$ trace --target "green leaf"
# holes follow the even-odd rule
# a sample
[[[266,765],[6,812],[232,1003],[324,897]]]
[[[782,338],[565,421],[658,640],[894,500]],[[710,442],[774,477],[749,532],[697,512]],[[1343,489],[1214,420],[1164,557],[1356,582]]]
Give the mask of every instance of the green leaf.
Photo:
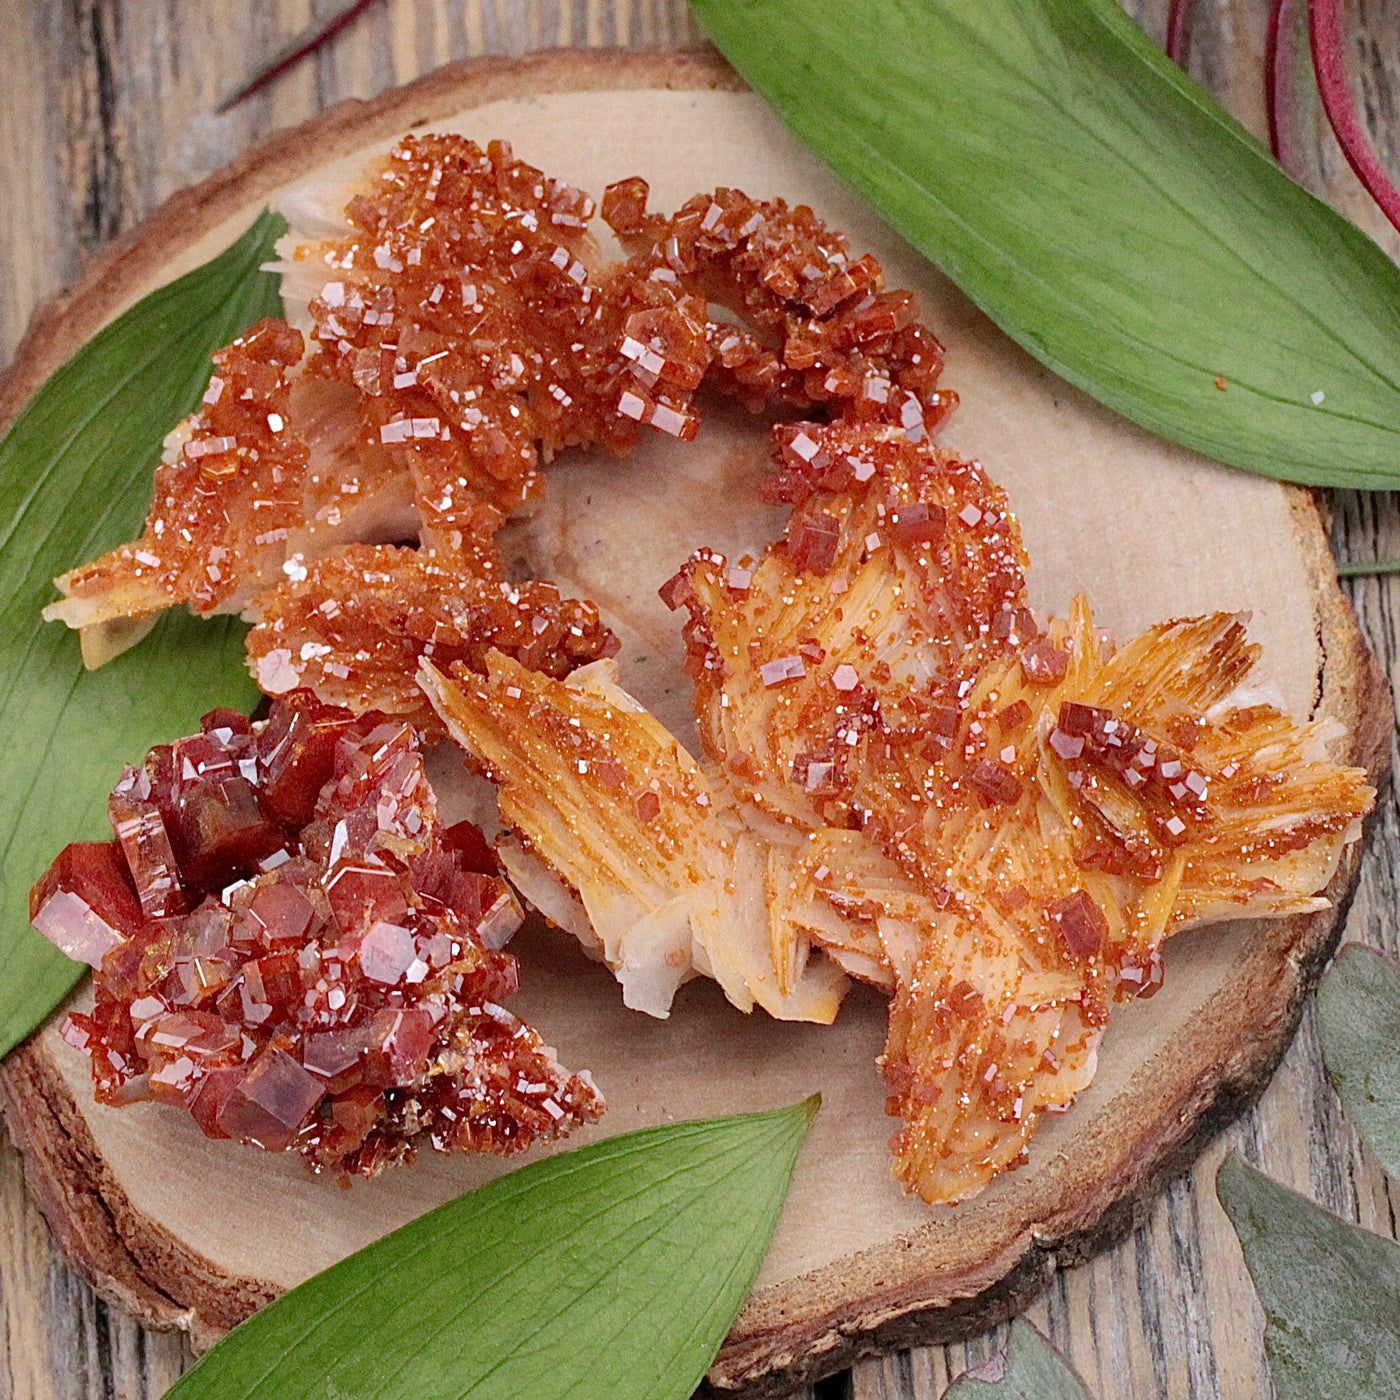
[[[1325,1067],[1358,1131],[1389,1177],[1400,1182],[1400,1057],[1400,967],[1378,953],[1357,943],[1345,945],[1320,987],[1317,995],[1318,1027]]]
[[[1385,575],[1400,573],[1400,559],[1385,559],[1373,561],[1361,560],[1340,561],[1337,565],[1338,577],[1361,577]]]
[[[686,1400],[696,1388],[752,1284],[778,1216],[796,1153],[820,1101],[814,1098],[785,1110],[670,1126],[613,1138],[530,1165],[433,1211],[310,1279],[242,1324],[176,1383],[167,1400],[315,1400],[353,1396],[357,1400],[563,1400]]]
[[[699,19],[724,54],[805,142],[1025,348],[1066,379],[1151,430],[1250,471],[1310,484],[1400,487],[1400,272],[1365,235],[1290,181],[1256,142],[1151,43],[1112,0],[693,0]]]
[[[1088,1392],[1065,1360],[1035,1328],[1021,1318],[1012,1322],[1007,1348],[988,1362],[958,1378],[944,1393],[943,1400],[1089,1400]]]
[[[275,277],[259,270],[286,223],[266,211],[226,253],[150,295],[98,334],[46,382],[0,443],[0,795],[0,1055],[26,1036],[60,1001],[84,972],[28,927],[28,889],[66,842],[109,836],[105,801],[125,761],[139,760],[150,746],[195,729],[199,715],[221,704],[248,710],[257,698],[242,661],[242,626],[230,618],[201,623],[183,611],[167,613],[146,641],[96,672],[84,671],[75,633],[40,619],[40,609],[55,597],[52,577],[140,533],[163,435],[196,406],[211,374],[209,355],[262,316],[282,314]]]
[[[1373,1400],[1400,1395],[1400,1245],[1347,1223],[1251,1168],[1231,1153],[1216,1174],[1216,1191],[1237,1233],[1266,1317],[1265,1349],[1278,1400]]]

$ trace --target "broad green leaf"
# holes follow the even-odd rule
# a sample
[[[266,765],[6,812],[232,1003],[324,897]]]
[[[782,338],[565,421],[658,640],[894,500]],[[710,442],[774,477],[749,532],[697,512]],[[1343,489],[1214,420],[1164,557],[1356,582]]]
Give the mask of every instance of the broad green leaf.
[[[1354,942],[1345,946],[1319,988],[1317,999],[1318,1027],[1325,1067],[1359,1133],[1390,1177],[1400,1182],[1400,1026],[1400,968],[1382,955]]]
[[[1394,488],[1400,477],[1400,272],[1365,235],[1290,181],[1257,143],[1149,41],[1114,0],[693,0],[696,14],[723,53],[804,141],[1027,350],[1097,399],[1166,437],[1253,472],[1314,484]]]
[[[232,619],[200,623],[181,610],[167,614],[145,642],[94,673],[83,670],[75,633],[40,619],[40,609],[56,597],[53,577],[139,534],[151,494],[151,477],[165,433],[196,406],[210,376],[209,355],[261,317],[282,312],[274,276],[258,271],[285,225],[279,216],[265,212],[238,242],[217,258],[147,297],[96,336],[47,381],[0,442],[0,802],[0,1055],[6,1052],[43,1020],[84,972],[28,927],[28,889],[66,842],[107,837],[106,799],[125,761],[139,761],[150,746],[193,730],[201,714],[221,704],[248,709],[257,697],[242,663],[242,627]]]
[[[778,1215],[796,1154],[819,1102],[814,1098],[785,1110],[670,1126],[613,1138],[530,1165],[431,1212],[310,1279],[236,1328],[175,1385],[167,1400],[449,1400],[686,1400],[698,1385],[753,1282]]]
[[[1278,1400],[1372,1400],[1400,1395],[1400,1245],[1342,1220],[1259,1173],[1231,1153],[1216,1174],[1216,1191],[1237,1233],[1266,1318],[1265,1349]]]
[[[944,1393],[943,1400],[1089,1400],[1088,1392],[1064,1359],[1032,1325],[1021,1318],[1012,1322],[1007,1348],[988,1362],[958,1378]]]

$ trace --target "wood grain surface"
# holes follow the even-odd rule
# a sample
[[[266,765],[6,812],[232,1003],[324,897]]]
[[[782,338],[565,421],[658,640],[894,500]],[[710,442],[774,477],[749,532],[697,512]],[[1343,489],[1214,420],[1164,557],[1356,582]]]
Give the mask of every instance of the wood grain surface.
[[[700,34],[678,0],[382,0],[318,56],[224,117],[209,114],[220,96],[317,9],[300,0],[0,0],[0,190],[0,363],[10,356],[34,307],[73,278],[95,247],[131,226],[175,189],[218,168],[258,136],[348,96],[368,96],[453,58],[558,45],[691,44]],[[1395,1201],[1375,1162],[1359,1147],[1323,1077],[1310,1015],[1262,1104],[1209,1149],[1192,1173],[1165,1192],[1140,1230],[1118,1248],[1058,1277],[1028,1315],[1065,1351],[1099,1400],[1271,1396],[1261,1345],[1262,1319],[1236,1244],[1211,1187],[1215,1168],[1230,1146],[1275,1177],[1373,1230],[1396,1234]],[[147,1333],[100,1301],[63,1266],[24,1187],[17,1153],[0,1138],[0,1400],[154,1400],[192,1359],[178,1335]],[[1262,66],[1267,0],[1198,0],[1190,67],[1251,130],[1264,130]],[[1366,0],[1351,7],[1355,36],[1350,55],[1363,112],[1392,168],[1400,164],[1400,118],[1391,95],[1400,79],[1400,0]],[[950,1378],[987,1357],[1002,1340],[995,1333],[957,1346],[919,1350],[868,1363],[818,1389],[855,1400],[937,1400]],[[1389,791],[1382,796],[1345,936],[1400,954],[1395,919],[1400,828]],[[1394,257],[1400,243],[1353,181],[1311,100],[1306,109],[1310,185],[1373,234]],[[1339,493],[1333,501],[1339,557],[1400,555],[1400,513],[1388,497]],[[1354,596],[1363,630],[1394,685],[1400,581],[1371,578],[1357,583]],[[1155,38],[1164,31],[1167,0],[1130,0],[1128,7]]]

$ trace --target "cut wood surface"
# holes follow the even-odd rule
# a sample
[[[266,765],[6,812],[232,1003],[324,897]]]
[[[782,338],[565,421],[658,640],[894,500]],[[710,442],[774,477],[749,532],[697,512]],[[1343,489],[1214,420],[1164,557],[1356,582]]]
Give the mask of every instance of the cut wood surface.
[[[794,1096],[811,1073],[802,1037],[838,1037],[852,1092],[826,1114],[827,1140],[814,1139],[759,1295],[737,1329],[749,1348],[731,1348],[732,1379],[780,1364],[772,1337],[793,1334],[795,1307],[802,1346],[838,1361],[843,1346],[864,1336],[890,1343],[902,1335],[888,1320],[915,1302],[940,1302],[956,1291],[976,1295],[1011,1269],[1011,1286],[978,1303],[984,1316],[1040,1286],[1049,1267],[1040,1245],[1062,1243],[1067,1256],[1086,1250],[1105,1233],[1133,1223],[1127,1209],[1102,1217],[1105,1205],[1152,1185],[1191,1146],[1196,1126],[1212,1122],[1209,1084],[1179,1062],[1198,1052],[1209,1059],[1215,1047],[1178,1030],[1213,995],[1225,997],[1218,1010],[1242,1006],[1239,992],[1266,963],[1281,974],[1256,983],[1265,1002],[1250,1006],[1251,1024],[1263,1026],[1264,1044],[1224,1037],[1229,1057],[1224,1080],[1232,1093],[1246,1093],[1272,1058],[1268,1037],[1284,1035],[1294,1005],[1294,960],[1286,955],[1317,948],[1322,931],[1276,928],[1245,946],[1240,935],[1182,940],[1169,958],[1169,994],[1120,1016],[1113,1033],[1121,1053],[1106,1051],[1100,1080],[1078,1108],[1038,1139],[1031,1168],[1008,1179],[978,1204],[979,1215],[960,1214],[942,1230],[942,1260],[972,1271],[943,1281],[921,1300],[910,1293],[911,1282],[929,1277],[927,1252],[907,1269],[905,1248],[848,1271],[833,1293],[829,1265],[859,1247],[879,1244],[923,1217],[886,1182],[882,1140],[889,1126],[880,1114],[879,1086],[870,1065],[879,1041],[881,1009],[873,997],[857,1001],[836,1032],[816,1032],[741,1021],[694,990],[670,1027],[657,1027],[620,1013],[614,989],[606,984],[589,992],[620,1024],[575,1060],[589,1061],[608,1084],[602,1054],[619,1055],[612,1084],[625,1083],[630,1092],[613,1090],[613,1131],[653,1118],[675,1095],[663,1094],[669,1074],[684,1079],[686,1027],[728,1027],[749,1056],[764,1058],[761,1081],[749,1060],[715,1055],[716,1069],[685,1113]],[[659,101],[657,110],[632,108],[629,121],[603,132],[616,103],[596,96],[588,113],[589,151],[529,147],[529,138],[547,145],[559,122],[539,121],[541,111],[516,112],[508,119],[526,122],[516,140],[521,154],[598,191],[604,179],[638,170],[653,176],[661,206],[719,179],[754,186],[780,157],[783,194],[808,198],[864,246],[876,246],[888,263],[892,283],[918,285],[929,319],[953,346],[947,379],[965,398],[950,439],[981,458],[1011,492],[1027,531],[1036,604],[1062,609],[1072,588],[1086,586],[1107,613],[1105,620],[1121,630],[1167,615],[1214,605],[1255,608],[1254,628],[1265,644],[1266,659],[1296,710],[1309,708],[1324,649],[1331,664],[1324,679],[1344,713],[1356,703],[1342,682],[1365,678],[1348,638],[1345,616],[1329,602],[1316,520],[1298,495],[1199,463],[1112,420],[1033,366],[987,329],[946,286],[896,249],[869,218],[785,141],[754,99],[738,96],[635,95],[629,102]],[[140,1198],[141,1115],[148,1111],[103,1114],[84,1102],[85,1065],[49,1057],[43,1042],[8,1070],[9,1091],[26,1105],[16,1124],[40,1151],[36,1126],[48,1114],[66,1122],[66,1136],[46,1139],[66,1157],[35,1177],[68,1248],[88,1247],[103,1231],[120,1246],[104,1277],[104,1288],[125,1305],[171,1322],[173,1311],[192,1305],[208,1326],[226,1325],[231,1316],[217,1309],[258,1299],[260,1284],[284,1286],[296,1277],[296,1260],[281,1259],[281,1273],[263,1268],[268,1252],[236,1253],[267,1232],[235,1207],[228,1187],[243,1171],[267,1165],[225,1145],[191,1141],[194,1151],[210,1153],[215,1175],[201,1169],[191,1175],[208,1189],[207,1202],[184,1185],[159,1202],[159,1175],[147,1168],[144,1198]],[[1061,1343],[1099,1396],[1268,1394],[1259,1345],[1259,1317],[1230,1235],[1201,1166],[1191,1177],[1171,1187],[1137,1235],[1092,1263],[1056,1277],[1030,1314]],[[183,1353],[166,1339],[140,1336],[64,1280],[78,1307],[46,1302],[56,1291],[37,1281],[47,1255],[29,1207],[10,1182],[19,1176],[7,1157],[3,1199],[14,1221],[0,1256],[0,1300],[5,1308],[12,1394],[82,1394],[76,1375],[85,1365],[89,1393],[155,1394],[183,1362]],[[1372,1225],[1390,1226],[1384,1184],[1370,1163],[1359,1159],[1320,1078],[1315,1049],[1306,1030],[1260,1110],[1231,1132],[1268,1171]],[[857,1395],[937,1396],[944,1378],[986,1353],[989,1338],[963,1345],[925,1349],[880,1362],[861,1362],[850,1381]],[[1381,874],[1389,869],[1386,842],[1394,840],[1392,813],[1383,808],[1352,919],[1352,936],[1364,935],[1386,915]],[[473,1168],[431,1163],[411,1175],[421,1185],[390,1190],[392,1179],[353,1194],[365,1198],[398,1197],[396,1208],[412,1213],[466,1183]],[[1367,548],[1381,548],[1393,527],[1387,510],[1368,498],[1341,501],[1342,517]],[[670,117],[674,138],[664,146],[673,169],[646,164],[662,108],[684,101],[709,104],[689,126]],[[556,480],[555,500],[573,505],[557,517],[575,531],[586,515],[577,507],[589,497],[586,466]],[[599,579],[618,576],[617,560],[606,551],[637,532],[590,536],[591,551],[564,548],[596,569]],[[28,242],[12,261],[21,308],[26,275],[39,276],[29,265],[41,257],[31,222]],[[554,988],[538,985],[539,1004],[526,1006],[566,1048],[569,1037],[548,1024],[549,1010],[562,1004]],[[109,1188],[103,1195],[58,1200],[52,1183],[84,1179]],[[1144,1156],[1119,1131],[1124,1121],[1155,1123]],[[628,1058],[618,1050],[632,1036],[651,1073],[626,1080]],[[804,1208],[811,1194],[843,1201],[835,1223]],[[214,195],[232,202],[203,213],[217,222],[237,222],[240,212],[227,185]],[[279,1180],[284,1194],[310,1193],[324,1186],[285,1170]],[[298,1267],[317,1267],[315,1249],[353,1248],[354,1238],[316,1239]],[[858,1317],[839,1317],[841,1300],[858,1296],[861,1288],[876,1302]],[[1200,1093],[1177,1100],[1163,1088],[1164,1069]],[[1151,1066],[1146,1047],[1179,1046],[1172,1065]],[[1388,662],[1392,644],[1387,626],[1371,627],[1372,643]],[[391,5],[387,18],[412,28],[428,10],[408,12]],[[1098,526],[1087,524],[1076,508],[1084,495],[1095,495]],[[1039,1226],[1037,1242],[1004,1227],[1014,1217]],[[100,8],[89,15],[88,39],[101,35],[110,18]],[[1385,599],[1385,584],[1367,584],[1362,591],[1362,606]],[[851,1339],[829,1335],[832,1317],[854,1323]],[[201,1279],[193,1256],[206,1261],[223,1249],[213,1274]],[[1104,521],[1122,534],[1122,548],[1104,548]],[[160,192],[208,169],[193,161]],[[670,71],[690,73],[689,87],[700,86],[696,64],[677,64]],[[854,1213],[841,1188],[853,1181],[861,1188]],[[85,1318],[98,1320],[100,1330],[85,1350],[84,1339]],[[183,1201],[192,1206],[172,1231],[169,1211]],[[216,1226],[192,1245],[189,1234],[203,1219]],[[567,960],[556,971],[561,984],[575,985]],[[1234,547],[1241,537],[1268,543],[1248,552]],[[677,556],[691,544],[716,539],[676,537]],[[341,124],[339,150],[359,143]],[[791,1082],[774,1073],[775,1064],[792,1066]],[[781,1319],[771,1316],[779,1297],[790,1309]],[[142,12],[140,6],[122,10],[123,25]],[[1074,1201],[1074,1211],[1054,1213],[1055,1202]],[[614,67],[614,72],[642,73],[647,65]],[[754,145],[768,153],[756,167],[752,163]],[[811,1269],[823,1266],[828,1276],[812,1283]],[[1023,431],[1028,417],[1039,425],[1036,436]],[[943,1321],[965,1328],[970,1317],[947,1318]],[[541,35],[546,39],[573,38],[560,30]],[[643,683],[635,650],[633,683]],[[19,141],[18,113],[7,116]],[[1350,1202],[1336,1187],[1352,1182]],[[823,1044],[823,1057],[829,1062],[836,1046]],[[1218,1148],[1211,1149],[1205,1165],[1218,1161]],[[56,1081],[49,1070],[56,1063],[64,1078]],[[761,457],[761,443],[744,450]],[[1158,1018],[1144,1030],[1140,1017]],[[166,1270],[153,1287],[152,1271]],[[139,294],[139,277],[126,291]],[[573,18],[553,13],[561,26]],[[23,99],[10,88],[12,106]],[[130,28],[117,37],[130,43]],[[595,586],[580,576],[581,589]],[[132,1239],[143,1242],[133,1256]]]

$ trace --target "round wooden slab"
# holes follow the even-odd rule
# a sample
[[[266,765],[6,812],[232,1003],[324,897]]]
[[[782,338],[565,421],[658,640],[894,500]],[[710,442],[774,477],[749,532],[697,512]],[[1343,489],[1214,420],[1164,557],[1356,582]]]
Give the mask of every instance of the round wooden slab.
[[[1341,757],[1380,772],[1390,708],[1337,584],[1318,512],[1309,494],[1230,471],[1151,437],[1097,406],[1028,359],[813,161],[716,57],[611,51],[460,64],[368,104],[347,104],[257,147],[227,171],[175,198],[38,319],[0,393],[3,424],[56,365],[126,304],[226,245],[263,205],[309,174],[424,123],[512,141],[521,157],[592,192],[636,172],[650,180],[656,209],[722,183],[807,204],[882,259],[891,285],[913,287],[949,352],[946,377],[963,402],[942,440],[981,461],[1008,488],[1028,539],[1035,606],[1062,614],[1074,591],[1088,591],[1104,624],[1124,636],[1153,621],[1220,608],[1251,611],[1265,671],[1295,715],[1329,714],[1348,727]],[[1092,1088],[1034,1138],[1028,1165],[960,1207],[927,1208],[890,1181],[882,1085],[874,1067],[886,1020],[881,998],[857,988],[831,1029],[738,1015],[708,982],[685,987],[668,1022],[624,1011],[614,981],[557,932],[533,928],[518,939],[525,986],[516,1008],[558,1046],[565,1064],[593,1069],[611,1108],[596,1133],[790,1102],[818,1089],[824,1098],[760,1279],[709,1374],[714,1387],[776,1394],[877,1349],[971,1334],[1019,1309],[1060,1266],[1085,1257],[1128,1231],[1157,1189],[1264,1086],[1338,929],[1335,909],[1309,918],[1195,930],[1170,944],[1163,994],[1115,1012]],[[105,1294],[156,1326],[184,1326],[203,1344],[279,1292],[406,1220],[505,1169],[500,1161],[435,1158],[346,1191],[303,1172],[300,1162],[202,1138],[188,1117],[150,1104],[119,1111],[94,1104],[85,1060],[61,1042],[52,1021],[0,1069],[0,1098],[38,1198],[68,1259]],[[624,637],[623,680],[680,732],[691,732],[677,626],[654,591],[696,545],[757,548],[774,527],[753,496],[768,453],[764,437],[740,415],[718,413],[689,447],[655,436],[626,464],[580,456],[555,468],[549,505],[516,539],[536,565],[599,602]],[[1357,866],[1353,848],[1328,893],[1342,904]]]

